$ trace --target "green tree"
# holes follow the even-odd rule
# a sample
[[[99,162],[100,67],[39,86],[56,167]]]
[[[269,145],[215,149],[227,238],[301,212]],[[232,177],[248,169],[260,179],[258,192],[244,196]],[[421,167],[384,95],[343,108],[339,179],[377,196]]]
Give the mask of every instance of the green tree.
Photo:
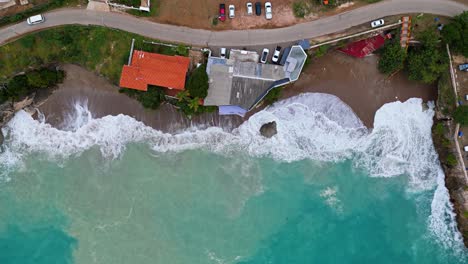
[[[147,91],[139,93],[138,98],[138,99],[142,104],[145,108],[156,109],[160,106],[160,104],[164,101],[165,97],[164,90],[163,92],[162,88],[153,86],[149,86]]]
[[[468,124],[468,105],[460,105],[460,106],[456,108],[453,114],[453,117],[457,123],[459,123],[464,126],[467,126]]]
[[[432,83],[437,80],[442,73],[447,70],[448,60],[445,52],[439,47],[438,36],[431,28],[419,34],[418,38],[421,42],[421,46],[411,49],[408,56],[408,65],[409,79],[419,81],[426,83]]]
[[[28,92],[28,81],[26,75],[19,75],[14,77],[9,81],[7,85],[8,89],[7,90],[7,94],[10,98],[17,99],[27,94]]]
[[[385,74],[390,74],[397,71],[402,69],[404,66],[404,62],[406,58],[406,52],[400,45],[397,41],[393,41],[387,43],[383,48],[381,56],[379,60],[378,67],[379,71]]]
[[[468,11],[464,11],[463,13],[453,18],[452,22],[446,25],[441,32],[443,40],[451,46],[452,50],[456,52],[461,53],[466,57],[468,57]]]
[[[208,76],[206,72],[206,64],[203,64],[194,70],[189,80],[187,85],[187,89],[192,97],[204,98],[207,96],[209,84],[208,83]]]

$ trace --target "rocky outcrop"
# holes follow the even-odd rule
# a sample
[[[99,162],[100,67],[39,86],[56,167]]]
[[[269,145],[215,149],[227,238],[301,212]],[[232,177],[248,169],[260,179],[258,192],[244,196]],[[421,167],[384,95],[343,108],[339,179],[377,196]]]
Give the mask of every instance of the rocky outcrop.
[[[453,141],[453,137],[455,124],[449,120],[445,119],[442,114],[437,112],[434,127],[438,126],[439,124],[443,125],[445,133],[441,135],[433,131],[433,143],[438,154],[441,165],[445,175],[445,184],[449,192],[450,200],[453,205],[456,215],[457,227],[462,235],[464,244],[468,249],[468,186],[464,178],[463,168],[458,164],[455,166],[447,162],[449,154],[450,155],[456,154],[456,147]]]
[[[20,101],[12,103],[13,102],[6,102],[0,105],[0,145],[2,144],[4,140],[4,136],[1,130],[1,128],[9,122],[13,117],[16,112],[23,109],[32,114],[35,112],[35,109],[38,103],[34,101],[35,97],[35,94],[31,94],[33,95],[27,97]]]
[[[275,121],[273,121],[268,123],[267,123],[261,126],[260,130],[260,134],[265,137],[268,138],[270,138],[277,134],[277,126]]]

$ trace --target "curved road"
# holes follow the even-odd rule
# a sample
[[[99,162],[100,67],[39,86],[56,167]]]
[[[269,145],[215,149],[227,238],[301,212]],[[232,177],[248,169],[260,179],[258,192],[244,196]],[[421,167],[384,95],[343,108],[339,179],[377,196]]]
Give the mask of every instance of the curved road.
[[[211,31],[156,23],[121,14],[109,12],[99,12],[82,9],[64,9],[51,12],[46,14],[46,22],[40,25],[30,26],[25,22],[20,23],[6,27],[0,29],[0,45],[10,39],[35,30],[67,24],[99,25],[124,30],[160,40],[190,44],[196,46],[245,46],[266,45],[288,41],[295,41],[301,39],[306,39],[341,31],[360,24],[382,17],[407,13],[430,13],[445,16],[454,16],[468,9],[468,5],[448,0],[386,0],[378,3],[369,5],[336,15],[284,28],[271,29]]]

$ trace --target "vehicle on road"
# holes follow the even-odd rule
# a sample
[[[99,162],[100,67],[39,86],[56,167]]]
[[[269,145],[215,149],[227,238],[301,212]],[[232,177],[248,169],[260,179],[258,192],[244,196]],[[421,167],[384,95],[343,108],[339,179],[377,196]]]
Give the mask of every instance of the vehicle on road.
[[[265,48],[264,48],[262,52],[261,59],[260,57],[260,62],[264,64],[267,62],[269,51],[269,49]]]
[[[262,6],[260,2],[256,2],[255,5],[255,14],[258,16],[262,15],[261,14],[261,8]]]
[[[379,27],[384,25],[384,21],[383,19],[379,19],[379,20],[372,21],[371,23],[371,27],[374,28]]]
[[[464,63],[466,64],[460,64],[458,67],[460,71],[464,71],[468,72],[468,63]]]
[[[250,2],[249,2],[246,4],[247,8],[247,13],[248,15],[252,15],[253,13],[253,4]]]
[[[231,19],[235,17],[235,6],[233,5],[229,5],[229,18]]]
[[[27,22],[29,25],[33,25],[38,24],[45,22],[45,19],[43,15],[39,14],[39,15],[32,16],[27,19]]]
[[[281,47],[279,46],[277,46],[273,54],[272,58],[272,62],[274,63],[278,63],[280,57]]]
[[[223,22],[226,20],[225,8],[225,4],[220,4],[219,7],[219,14],[218,19]]]
[[[265,16],[267,20],[273,19],[272,18],[272,6],[270,2],[266,2],[265,5]]]
[[[226,48],[221,48],[220,51],[220,57],[224,59],[225,57],[226,59],[226,52],[227,52]]]

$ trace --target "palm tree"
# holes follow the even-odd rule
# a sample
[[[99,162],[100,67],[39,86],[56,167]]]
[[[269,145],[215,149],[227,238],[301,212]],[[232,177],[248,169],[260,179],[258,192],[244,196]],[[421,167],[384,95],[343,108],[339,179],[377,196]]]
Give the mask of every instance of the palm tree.
[[[192,99],[189,102],[189,108],[193,109],[194,112],[198,112],[197,111],[199,107],[199,98],[197,97]]]

